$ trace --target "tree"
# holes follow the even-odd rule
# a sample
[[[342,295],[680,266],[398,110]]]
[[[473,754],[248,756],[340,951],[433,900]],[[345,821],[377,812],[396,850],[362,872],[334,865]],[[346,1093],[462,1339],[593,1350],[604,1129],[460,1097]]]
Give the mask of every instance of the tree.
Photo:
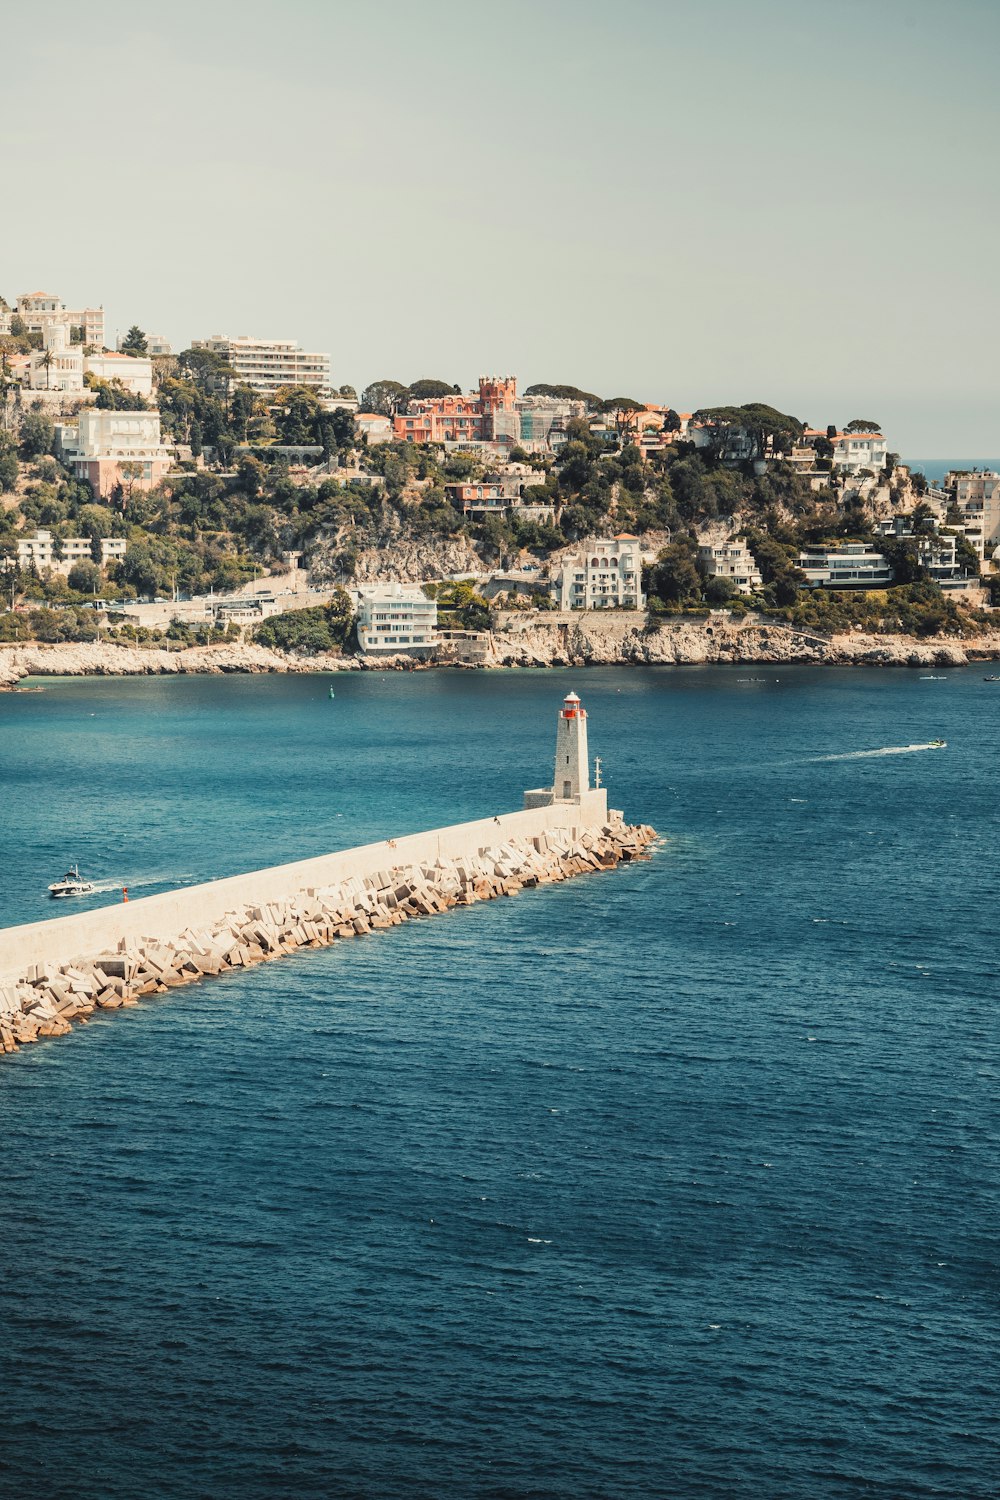
[[[273,398],[274,415],[280,443],[293,446],[313,445],[320,442],[320,430],[319,423],[322,412],[320,400],[314,388],[304,385],[282,387]]]
[[[585,391],[573,385],[537,383],[527,387],[524,394],[528,396],[538,395],[560,400],[573,400],[583,402],[588,408],[597,409],[601,407],[602,399],[594,393]]]
[[[70,588],[82,593],[90,593],[96,595],[100,586],[101,578],[101,570],[93,561],[82,559],[77,561],[69,571],[68,580]]]
[[[20,467],[16,453],[12,451],[0,451],[0,492],[8,492],[15,490]]]
[[[803,435],[804,423],[763,403],[749,403],[739,407],[729,406],[701,409],[694,414],[694,419],[709,429],[710,447],[722,462],[736,455],[752,461],[785,451]]]
[[[137,594],[141,596],[155,596],[158,588],[158,573],[148,546],[143,543],[136,543],[129,546],[121,565],[120,574],[121,581],[135,588]]]
[[[355,445],[355,431],[353,414],[347,408],[336,408],[332,411],[321,413],[318,420],[319,432],[325,459],[329,459],[333,453],[342,450],[348,450]]]
[[[133,357],[148,356],[148,342],[145,333],[136,325],[132,325],[120,345],[120,352]]]
[[[10,332],[13,337],[18,338],[26,336],[28,332],[27,326],[22,316],[15,312],[12,316],[10,322]]]
[[[202,348],[184,350],[178,357],[178,366],[187,373],[203,393],[228,392],[230,384],[236,377],[236,372],[221,353]]]
[[[260,461],[251,454],[245,454],[240,457],[237,468],[237,474],[239,486],[251,502],[255,501],[262,492],[264,479],[264,468]]]
[[[118,471],[123,492],[123,502],[122,508],[125,512],[131,505],[134,489],[137,482],[142,476],[142,463],[134,460],[119,462]]]
[[[701,579],[691,555],[691,546],[685,543],[673,543],[659,553],[650,575],[649,591],[665,604],[680,605],[700,599],[701,591]]]
[[[22,419],[20,434],[20,446],[22,455],[27,458],[33,458],[52,451],[55,433],[53,424],[42,413],[30,412]]]
[[[373,382],[362,391],[359,406],[360,411],[389,416],[394,415],[398,409],[401,401],[406,396],[407,388],[399,382],[391,379],[381,379]]]
[[[848,423],[844,429],[846,433],[853,433],[866,432],[877,433],[881,432],[880,424],[872,420],[864,419],[853,419]]]
[[[230,401],[230,421],[241,442],[247,442],[249,424],[256,412],[257,394],[251,386],[239,385],[233,390]]]
[[[460,388],[443,381],[431,378],[423,378],[411,383],[407,389],[406,393],[408,400],[432,399],[461,393]]]

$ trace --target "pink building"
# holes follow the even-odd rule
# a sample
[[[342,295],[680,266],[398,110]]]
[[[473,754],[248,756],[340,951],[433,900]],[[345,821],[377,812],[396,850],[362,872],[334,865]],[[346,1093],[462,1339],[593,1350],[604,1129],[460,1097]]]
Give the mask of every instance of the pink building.
[[[508,435],[515,442],[520,434],[516,405],[516,380],[512,377],[480,377],[478,395],[450,394],[446,396],[412,401],[406,414],[394,417],[394,433],[397,440],[421,444],[451,442],[493,441]]]
[[[74,422],[56,425],[57,443],[64,461],[76,476],[89,482],[96,498],[110,496],[117,486],[145,490],[153,488],[172,467],[172,450],[161,442],[159,411],[83,410]]]

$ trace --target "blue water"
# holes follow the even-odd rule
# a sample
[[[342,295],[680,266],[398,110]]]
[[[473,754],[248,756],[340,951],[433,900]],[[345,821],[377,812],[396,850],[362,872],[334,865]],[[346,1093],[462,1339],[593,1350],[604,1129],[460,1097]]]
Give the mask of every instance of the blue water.
[[[1000,470],[1000,458],[950,459],[908,459],[902,460],[913,472],[922,472],[931,483],[937,485],[942,483],[947,472],[954,470]]]
[[[0,1061],[0,1271],[2,1275],[0,1495],[18,1500],[269,1500],[273,1497],[583,1497],[982,1500],[999,1492],[996,754],[1000,693],[977,669],[948,672],[714,668],[340,678],[335,703],[308,677],[50,683],[46,694],[0,698],[5,921],[39,915],[39,889],[67,854],[108,877],[200,878],[517,804],[520,788],[546,779],[558,700],[572,686],[583,694],[616,804],[669,837],[652,861],[488,904],[182,990]],[[941,737],[948,749],[863,756]]]

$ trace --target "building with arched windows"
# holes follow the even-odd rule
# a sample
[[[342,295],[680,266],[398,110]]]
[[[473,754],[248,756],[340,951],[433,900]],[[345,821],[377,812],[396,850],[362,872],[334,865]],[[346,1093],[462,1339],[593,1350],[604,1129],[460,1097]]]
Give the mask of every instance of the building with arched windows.
[[[641,545],[638,538],[624,533],[612,539],[582,542],[578,553],[565,558],[561,571],[554,577],[554,591],[559,607],[564,610],[603,609],[639,609],[645,606],[646,600],[641,588]]]

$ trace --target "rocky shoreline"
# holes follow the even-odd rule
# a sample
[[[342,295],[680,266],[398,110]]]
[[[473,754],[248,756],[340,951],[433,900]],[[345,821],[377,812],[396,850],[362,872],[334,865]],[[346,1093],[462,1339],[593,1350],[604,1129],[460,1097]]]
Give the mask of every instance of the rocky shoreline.
[[[84,1022],[96,1011],[137,1005],[141,999],[232,970],[247,967],[305,948],[322,948],[341,940],[389,929],[411,919],[429,916],[618,865],[641,857],[657,836],[650,826],[627,826],[613,815],[605,825],[574,838],[567,830],[555,830],[527,839],[510,839],[467,858],[438,858],[434,864],[394,866],[368,878],[355,877],[332,886],[306,890],[287,901],[239,908],[205,929],[188,929],[171,942],[146,939],[61,966],[42,964],[0,985],[0,1053],[16,1052],[21,1045],[70,1032],[73,1021]]]
[[[372,659],[330,654],[296,655],[248,642],[178,649],[100,643],[0,645],[0,690],[15,688],[25,677],[289,673],[325,673],[366,670],[427,669],[436,665],[464,668],[549,667],[600,665],[811,664],[946,667],[1000,659],[1000,629],[968,639],[856,633],[827,636],[758,616],[646,621],[645,617],[621,613],[580,617],[508,612],[477,650],[474,659],[416,663],[406,656]]]

